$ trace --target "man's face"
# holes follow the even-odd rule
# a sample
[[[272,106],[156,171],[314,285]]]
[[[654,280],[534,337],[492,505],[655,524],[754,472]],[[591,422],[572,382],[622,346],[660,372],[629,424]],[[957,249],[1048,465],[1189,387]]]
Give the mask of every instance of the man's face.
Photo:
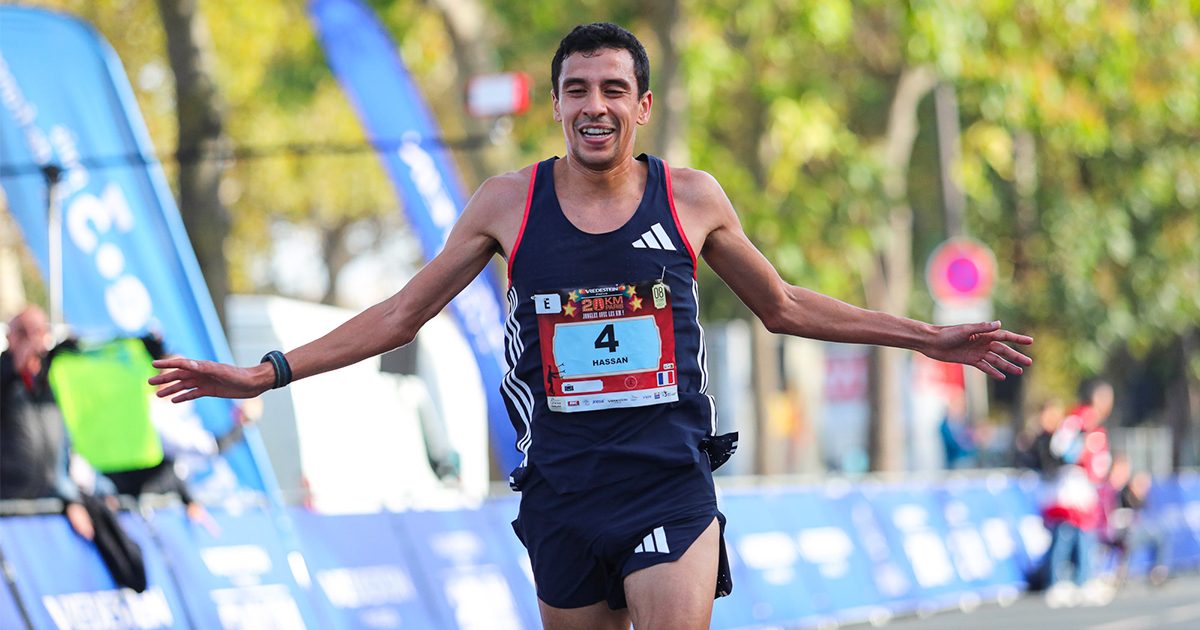
[[[49,331],[49,327],[44,314],[37,310],[30,309],[24,312],[11,321],[7,338],[10,351],[17,369],[30,372],[39,372],[41,367],[41,358],[46,354],[47,348],[46,341]]]
[[[653,98],[648,91],[639,97],[632,56],[625,49],[601,49],[588,53],[574,53],[563,61],[557,96],[552,93],[555,121],[562,122],[568,154],[583,165],[598,170],[610,167],[632,155],[636,126],[647,124]]]
[[[1114,401],[1114,390],[1110,385],[1104,384],[1097,387],[1092,397],[1092,407],[1096,415],[1096,423],[1098,424],[1107,419],[1113,409]]]

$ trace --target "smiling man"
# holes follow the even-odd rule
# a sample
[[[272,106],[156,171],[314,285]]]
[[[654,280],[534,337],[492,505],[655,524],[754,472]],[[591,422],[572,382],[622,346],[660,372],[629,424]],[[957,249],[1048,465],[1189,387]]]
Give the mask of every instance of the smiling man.
[[[319,339],[286,354],[270,353],[259,366],[245,368],[181,359],[154,363],[173,370],[151,380],[155,384],[172,383],[158,393],[179,402],[203,396],[252,397],[293,380],[332,370],[404,345],[499,253],[508,260],[510,312],[506,328],[509,371],[501,386],[525,461],[511,474],[511,485],[522,493],[520,515],[512,526],[530,553],[544,625],[550,629],[623,629],[708,628],[713,598],[731,589],[711,473],[732,451],[732,439],[715,436],[715,406],[708,394],[703,332],[698,319],[697,255],[701,255],[772,332],[832,341],[886,345],[917,350],[935,359],[971,365],[1000,380],[1032,362],[1005,343],[1031,344],[1030,338],[1001,330],[998,322],[941,327],[862,309],[786,283],[744,234],[735,211],[718,183],[706,172],[670,167],[654,156],[633,156],[636,128],[649,120],[653,103],[646,52],[633,34],[611,23],[579,26],[563,39],[551,65],[554,120],[562,122],[567,154],[486,181],[468,203],[442,251],[398,293]]]

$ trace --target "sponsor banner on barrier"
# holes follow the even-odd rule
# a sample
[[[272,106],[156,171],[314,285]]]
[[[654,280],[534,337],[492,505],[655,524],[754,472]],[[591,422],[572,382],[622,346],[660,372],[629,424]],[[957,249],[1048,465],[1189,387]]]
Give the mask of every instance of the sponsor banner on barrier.
[[[412,554],[401,541],[390,514],[322,515],[294,507],[289,512],[304,550],[308,572],[320,596],[324,597],[339,625],[348,629],[381,630],[404,629],[432,629],[444,627],[427,598],[432,586],[426,582]]]
[[[815,594],[804,575],[806,568],[796,535],[798,527],[785,516],[787,502],[793,498],[792,493],[759,490],[752,493],[729,492],[722,495],[719,505],[727,520],[725,535],[734,585],[732,595],[715,601],[713,611],[714,627],[737,628],[768,624],[796,624],[817,622],[818,613],[813,601]]]
[[[408,538],[418,562],[425,572],[425,583],[429,586],[431,599],[443,617],[449,620],[448,627],[460,630],[532,630],[540,627],[540,619],[526,617],[516,599],[520,593],[528,593],[528,579],[523,570],[502,547],[495,524],[490,522],[481,509],[441,512],[406,512],[391,515],[398,527]]]
[[[1174,478],[1179,490],[1179,497],[1182,504],[1184,521],[1191,534],[1190,552],[1180,556],[1183,560],[1190,560],[1190,566],[1194,567],[1200,564],[1200,474],[1192,472],[1181,474]]]
[[[180,508],[156,510],[149,522],[161,542],[166,557],[180,577],[182,595],[198,629],[242,630],[246,628],[269,628],[273,630],[317,630],[330,625],[317,621],[310,592],[311,578],[304,555],[285,547],[270,516],[257,508],[235,515],[216,509],[211,509],[212,528],[189,521]]]
[[[949,547],[946,541],[948,530],[937,501],[928,487],[906,486],[875,486],[863,485],[862,494],[874,510],[880,527],[895,559],[902,559],[915,586],[915,595],[919,598],[921,607],[940,607],[958,603],[958,594],[969,589],[959,576]]]
[[[1176,478],[1156,478],[1148,495],[1142,517],[1156,524],[1162,533],[1170,550],[1171,566],[1176,569],[1191,568],[1200,565],[1200,498],[1197,494],[1194,485]]]
[[[1008,478],[1009,483],[995,495],[996,502],[1000,515],[1016,533],[1017,544],[1014,550],[1014,561],[1028,580],[1041,568],[1042,560],[1049,548],[1051,541],[1051,533],[1046,527],[1039,508],[1039,497],[1042,490],[1042,483],[1035,474],[1028,474],[1017,478]]]
[[[521,610],[524,619],[540,621],[535,584],[530,557],[527,550],[512,528],[512,523],[518,516],[520,500],[519,495],[498,499],[491,499],[484,503],[482,510],[484,518],[497,533],[501,549],[520,570],[525,579],[522,580],[511,574],[509,582],[518,606]]]
[[[1007,600],[1015,598],[1019,588],[1023,588],[1027,582],[1025,573],[1017,559],[1018,533],[996,499],[1010,484],[1008,479],[999,474],[985,479],[951,480],[936,492],[948,530],[946,539],[960,580],[982,593],[998,596]]]
[[[28,628],[21,615],[18,605],[8,584],[4,584],[0,589],[0,627],[7,629]]]
[[[826,484],[804,492],[796,492],[784,507],[786,518],[793,523],[795,540],[801,557],[811,569],[811,582],[814,593],[813,600],[818,612],[835,617],[842,621],[872,619],[880,622],[890,616],[894,599],[902,595],[908,586],[898,570],[888,568],[886,556],[879,557],[879,570],[859,536],[860,532],[871,532],[868,526],[857,527],[853,517],[854,502],[846,500],[851,486],[843,484]]]
[[[23,604],[37,630],[159,630],[191,628],[166,565],[141,521],[129,514],[122,514],[120,521],[132,540],[140,546],[146,566],[148,586],[142,594],[116,585],[94,544],[83,539],[71,528],[65,517],[54,515],[0,518],[0,539],[5,557],[12,566]]]
[[[891,612],[908,612],[915,609],[919,601],[919,589],[906,556],[902,553],[897,553],[889,543],[881,517],[863,494],[856,489],[860,486],[828,486],[826,498],[834,515],[849,519],[852,537],[861,547],[870,564],[867,584],[878,594],[882,606]],[[871,611],[875,616],[879,611]]]

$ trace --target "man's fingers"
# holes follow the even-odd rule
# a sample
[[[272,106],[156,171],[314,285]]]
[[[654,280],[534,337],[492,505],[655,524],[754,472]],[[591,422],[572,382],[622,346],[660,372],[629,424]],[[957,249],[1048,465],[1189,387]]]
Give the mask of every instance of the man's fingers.
[[[1012,363],[993,352],[989,352],[985,357],[985,361],[999,369],[1009,373],[1018,375],[1023,373],[1023,369],[1019,366]]]
[[[992,322],[983,322],[971,324],[963,324],[969,332],[969,336],[981,335],[994,332],[1000,329],[1000,321],[994,321]]]
[[[1018,334],[1005,330],[995,330],[990,332],[976,333],[976,336],[993,341],[1023,345],[1030,345],[1033,341],[1032,337]]]
[[[147,381],[152,385],[159,385],[185,379],[199,373],[198,369],[186,367],[182,367],[152,377]],[[189,362],[194,365],[196,362]]]
[[[192,380],[193,376],[191,373],[181,370],[174,370],[151,378],[148,382],[152,385],[175,384]],[[166,388],[157,392],[158,397],[164,397],[173,392]]]
[[[180,370],[172,370],[174,371],[161,373],[150,378],[148,382],[152,385],[160,385],[180,380],[183,376],[184,373]]]
[[[994,340],[1009,343],[1014,343],[1022,345],[1031,345],[1033,342],[1033,338],[1029,336],[1017,334],[1010,331],[1000,330],[993,336]]]
[[[199,389],[192,389],[171,399],[171,402],[178,403],[189,401],[204,396]]]
[[[160,398],[164,398],[184,390],[193,388],[195,384],[189,381],[178,381],[156,392],[156,395]]]
[[[1006,379],[1005,375],[985,360],[981,359],[973,366],[995,379],[1002,381]]]
[[[1013,363],[1024,366],[1028,366],[1032,365],[1033,359],[1017,351],[1010,347],[998,342],[993,342],[989,347],[990,351]]]
[[[152,364],[155,368],[162,369],[178,369],[199,370],[199,361],[178,357],[174,358],[162,359],[153,361]]]

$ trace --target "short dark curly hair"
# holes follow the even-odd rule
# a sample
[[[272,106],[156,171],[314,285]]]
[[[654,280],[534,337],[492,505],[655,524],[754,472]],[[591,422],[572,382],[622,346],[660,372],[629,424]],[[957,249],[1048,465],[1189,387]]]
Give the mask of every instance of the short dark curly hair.
[[[626,50],[632,55],[639,98],[649,90],[650,70],[648,57],[640,41],[629,31],[615,24],[605,22],[581,25],[576,27],[562,39],[553,59],[551,69],[552,87],[554,94],[558,95],[559,80],[564,60],[574,53],[591,53],[603,49]]]

